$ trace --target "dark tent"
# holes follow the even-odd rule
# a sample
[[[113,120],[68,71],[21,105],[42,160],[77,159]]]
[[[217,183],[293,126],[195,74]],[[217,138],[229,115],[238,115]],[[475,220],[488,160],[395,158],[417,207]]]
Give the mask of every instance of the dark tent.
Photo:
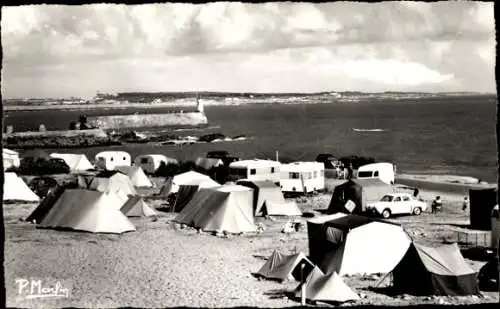
[[[395,188],[391,185],[385,183],[378,179],[350,179],[344,183],[335,187],[328,209],[327,213],[332,214],[340,212],[359,214],[364,212],[367,203],[378,201],[386,194],[395,192]],[[355,205],[354,209],[351,211],[345,207],[348,201],[352,201]]]
[[[176,198],[173,211],[174,210],[176,212],[180,212],[185,207],[195,194],[198,191],[199,187],[198,185],[183,185],[179,187],[179,190],[176,196]]]
[[[337,214],[319,217],[307,221],[307,227],[309,243],[309,259],[326,274],[336,272],[341,275],[347,274],[374,273],[385,273],[390,272],[406,253],[411,242],[409,237],[400,225],[374,218],[355,215]]]
[[[491,230],[491,214],[494,206],[498,204],[497,199],[497,188],[491,187],[492,188],[478,189],[469,189],[470,209],[470,228],[478,230]]]
[[[285,200],[282,192],[279,186],[270,181],[256,181],[242,180],[237,182],[237,184],[253,189],[254,199],[254,203],[253,207],[255,216],[261,216],[267,214],[266,211],[266,202],[269,204],[270,203],[284,204]]]
[[[262,266],[258,272],[254,274],[255,276],[282,281],[291,280],[301,281],[307,277],[314,267],[310,260],[302,253],[297,253],[288,255],[278,250],[275,250],[268,259],[266,263]],[[301,267],[302,263],[304,266],[303,274]]]
[[[50,190],[46,197],[42,200],[35,210],[27,217],[26,221],[31,222],[34,220],[38,223],[42,221],[45,217],[49,211],[55,204],[59,198],[64,192],[67,189],[72,189],[78,187],[75,185],[70,183],[68,184],[60,185],[56,186],[53,190]]]
[[[412,243],[404,256],[392,272],[394,290],[399,293],[404,293],[421,296],[426,295],[455,296],[472,295],[480,293],[477,281],[476,273],[467,263],[464,259],[457,244],[443,245],[433,248]]]

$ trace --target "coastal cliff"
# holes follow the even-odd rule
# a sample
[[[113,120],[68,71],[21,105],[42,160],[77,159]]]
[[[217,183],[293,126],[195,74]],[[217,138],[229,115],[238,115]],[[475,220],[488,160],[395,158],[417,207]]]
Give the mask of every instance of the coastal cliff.
[[[101,116],[89,117],[88,120],[91,125],[103,129],[138,128],[153,127],[184,126],[196,126],[208,124],[208,120],[205,114],[200,112],[186,112],[188,113],[147,114],[125,115]]]

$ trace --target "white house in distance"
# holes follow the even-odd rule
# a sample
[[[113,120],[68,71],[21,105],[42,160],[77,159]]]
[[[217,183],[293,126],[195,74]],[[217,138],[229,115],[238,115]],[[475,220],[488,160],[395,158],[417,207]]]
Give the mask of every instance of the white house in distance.
[[[383,182],[389,184],[394,184],[395,178],[395,166],[390,163],[383,162],[381,163],[374,163],[361,166],[358,168],[358,172],[357,179],[369,179],[378,178]]]
[[[166,165],[171,164],[178,164],[177,160],[173,158],[170,158],[160,154],[146,154],[138,156],[134,159],[134,165],[141,167],[146,173],[151,174],[155,173],[163,161]]]
[[[280,185],[283,192],[291,192],[289,193],[297,192],[310,193],[316,191],[320,191],[325,189],[324,163],[319,162],[294,162],[287,164],[282,164],[280,171]]]
[[[263,181],[267,180],[279,185],[280,179],[280,169],[281,163],[277,161],[267,160],[263,160],[255,159],[253,160],[246,160],[238,161],[230,163],[229,167],[230,169],[229,174],[230,178],[236,180],[243,179],[247,179],[253,181]]]
[[[127,152],[121,151],[104,151],[99,153],[95,157],[95,164],[96,168],[110,170],[114,170],[116,166],[131,166],[131,156]]]

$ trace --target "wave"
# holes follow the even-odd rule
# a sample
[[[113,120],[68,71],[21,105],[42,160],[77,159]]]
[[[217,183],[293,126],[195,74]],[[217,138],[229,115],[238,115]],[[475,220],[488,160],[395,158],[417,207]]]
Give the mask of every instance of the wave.
[[[360,132],[383,132],[387,130],[385,129],[378,129],[380,128],[374,129],[365,129],[353,128],[353,131]]]

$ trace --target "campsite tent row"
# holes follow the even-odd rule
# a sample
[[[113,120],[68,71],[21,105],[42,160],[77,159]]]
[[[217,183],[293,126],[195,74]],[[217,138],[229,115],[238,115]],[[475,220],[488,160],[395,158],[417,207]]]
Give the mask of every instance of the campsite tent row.
[[[155,211],[146,204],[143,199],[137,196],[129,196],[116,192],[106,191],[102,192],[93,190],[77,189],[69,189],[62,187],[58,187],[47,196],[32,213],[28,216],[27,221],[36,223],[39,227],[54,228],[61,228],[98,233],[122,233],[135,230],[135,226],[126,218],[136,216],[152,216],[156,215]]]
[[[342,276],[360,274],[392,274],[393,278],[392,284],[395,292],[417,295],[446,295],[450,296],[473,295],[480,293],[476,278],[477,274],[467,263],[461,254],[457,244],[429,247],[413,242],[399,225],[356,215],[336,214],[308,220],[309,250],[309,258],[301,253],[287,255],[276,250],[254,276],[282,281],[295,280],[302,282],[294,291],[296,298],[300,296],[302,284],[305,284],[306,298],[310,300],[341,302],[360,298],[342,281]]]
[[[266,215],[276,215],[299,216],[302,214],[295,203],[291,202],[286,202],[279,187],[269,181],[238,181],[236,184],[249,188],[253,191],[252,204],[253,213],[257,216]],[[185,173],[169,178],[165,184],[161,189],[159,195],[165,197],[176,194],[173,209],[177,212],[182,211],[198,191],[204,188],[214,188],[222,186],[213,180],[208,176],[194,171],[190,171]]]

